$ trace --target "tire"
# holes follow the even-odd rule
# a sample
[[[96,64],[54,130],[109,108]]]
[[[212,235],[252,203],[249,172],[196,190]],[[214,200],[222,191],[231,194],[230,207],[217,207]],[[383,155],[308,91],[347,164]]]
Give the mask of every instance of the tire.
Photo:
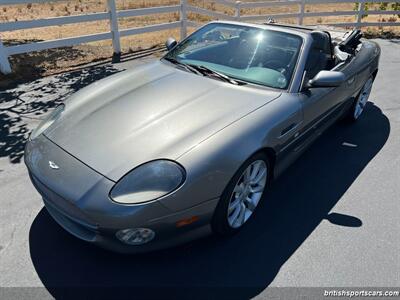
[[[247,159],[235,174],[226,187],[222,195],[214,213],[211,225],[214,233],[221,235],[230,235],[235,233],[241,229],[253,215],[267,189],[270,179],[272,173],[270,161],[265,153],[260,152]],[[265,166],[265,179],[260,172]],[[256,179],[260,179],[256,185]],[[235,215],[238,216],[235,223]],[[256,172],[258,167],[258,173]],[[243,223],[241,218],[243,218]]]
[[[362,114],[367,103],[372,87],[374,80],[374,79],[371,75],[365,83],[350,109],[347,114],[346,119],[352,122],[353,122],[357,121]]]

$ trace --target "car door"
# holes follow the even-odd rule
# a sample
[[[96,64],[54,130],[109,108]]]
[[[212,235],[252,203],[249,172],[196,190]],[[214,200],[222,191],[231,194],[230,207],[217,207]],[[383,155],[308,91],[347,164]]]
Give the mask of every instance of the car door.
[[[301,92],[300,97],[303,109],[304,124],[304,128],[302,128],[302,133],[304,134],[308,131],[313,131],[308,134],[316,133],[317,135],[321,133],[339,117],[342,111],[342,105],[345,99],[343,91],[343,86],[338,87],[321,88],[311,88]]]
[[[346,99],[346,95],[347,85],[353,83],[345,81],[340,87],[308,87],[304,88],[299,92],[299,96],[303,109],[303,127],[300,133],[301,137],[301,141],[305,142],[314,135],[318,135],[331,124],[340,116],[342,105]],[[332,64],[331,55],[328,51],[326,46],[322,46],[317,43],[313,43],[313,45],[308,56],[304,72],[304,84],[313,78],[319,71],[332,69]]]

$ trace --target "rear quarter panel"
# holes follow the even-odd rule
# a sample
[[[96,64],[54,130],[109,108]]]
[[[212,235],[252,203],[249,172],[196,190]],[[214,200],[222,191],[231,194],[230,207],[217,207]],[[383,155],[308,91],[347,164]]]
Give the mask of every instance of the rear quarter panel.
[[[355,76],[355,79],[350,87],[352,92],[352,96],[356,96],[367,80],[378,68],[379,64],[380,52],[381,54],[380,48],[378,44],[372,41],[368,41],[364,40],[361,47],[359,51],[352,60],[341,68],[336,69],[343,72],[348,80]]]

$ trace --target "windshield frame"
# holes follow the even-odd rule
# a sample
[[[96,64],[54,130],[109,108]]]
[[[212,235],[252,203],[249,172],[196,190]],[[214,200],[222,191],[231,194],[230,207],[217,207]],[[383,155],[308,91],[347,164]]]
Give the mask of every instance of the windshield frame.
[[[219,70],[215,70],[230,77],[235,80],[239,80],[245,82],[249,85],[255,87],[283,92],[293,92],[293,88],[295,84],[298,80],[298,74],[304,52],[307,45],[307,34],[288,28],[284,27],[280,27],[263,24],[254,24],[232,21],[212,21],[201,26],[181,41],[174,47],[166,52],[160,59],[161,61],[166,62],[170,65],[173,64],[165,59],[176,47],[183,43],[205,27],[212,24],[217,24],[234,26],[260,29],[261,30],[279,32],[294,36],[299,38],[301,43],[298,48],[297,58],[289,81],[286,87],[282,88],[270,86],[266,84],[259,83],[239,77],[232,76],[231,74],[226,74]],[[187,70],[183,70],[187,72]]]

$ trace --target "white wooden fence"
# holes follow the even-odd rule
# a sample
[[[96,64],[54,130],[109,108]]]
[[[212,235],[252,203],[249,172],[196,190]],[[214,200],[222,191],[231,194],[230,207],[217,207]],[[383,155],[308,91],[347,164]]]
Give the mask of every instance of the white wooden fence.
[[[188,4],[186,0],[181,0],[179,5],[122,10],[116,10],[115,0],[107,0],[108,12],[103,12],[78,15],[48,18],[44,19],[20,21],[0,23],[0,32],[34,28],[102,20],[109,20],[110,31],[106,32],[52,40],[8,46],[4,46],[0,38],[0,72],[7,74],[12,72],[8,58],[12,55],[53,48],[70,46],[102,40],[112,39],[114,53],[118,54],[121,52],[120,37],[175,28],[180,28],[181,39],[185,38],[187,33],[187,27],[196,27],[201,25],[188,19],[189,12],[208,16],[215,19],[252,22],[265,20],[269,17],[276,19],[285,18],[297,18],[298,24],[302,24],[305,17],[342,16],[351,15],[355,16],[355,22],[347,23],[321,23],[325,25],[348,27],[385,26],[399,26],[400,22],[362,22],[362,16],[366,14],[365,9],[365,3],[396,2],[387,0],[277,0],[250,2],[245,1],[221,0],[208,1],[229,7],[234,10],[234,14],[230,15]],[[180,13],[180,21],[119,30],[118,23],[119,18],[131,17],[173,12]],[[305,12],[305,6],[311,4],[324,4],[326,3],[358,3],[358,10],[322,12]],[[251,8],[263,8],[281,6],[292,6],[298,4],[298,12],[262,15],[243,15],[241,11]],[[0,0],[0,5],[9,5],[38,2],[53,2],[49,0]],[[368,10],[367,15],[393,15],[400,14],[400,11],[376,10]]]

